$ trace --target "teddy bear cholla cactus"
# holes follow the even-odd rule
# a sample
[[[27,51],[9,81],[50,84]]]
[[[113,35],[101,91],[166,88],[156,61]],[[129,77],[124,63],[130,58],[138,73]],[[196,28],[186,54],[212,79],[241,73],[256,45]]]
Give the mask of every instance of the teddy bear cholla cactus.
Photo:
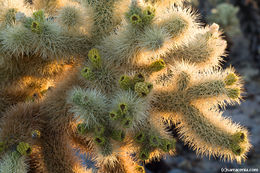
[[[182,6],[183,1],[131,1],[123,0],[107,2],[102,0],[91,1],[86,0],[77,2],[49,1],[43,5],[34,0],[29,8],[33,11],[32,17],[26,16],[20,21],[16,20],[18,11],[12,16],[13,24],[7,24],[10,8],[2,16],[1,45],[3,64],[8,67],[18,62],[30,71],[32,67],[28,66],[23,57],[35,57],[35,62],[55,61],[61,69],[66,68],[61,65],[60,60],[66,60],[72,56],[76,62],[71,64],[69,70],[58,73],[58,77],[52,77],[33,70],[25,76],[40,75],[40,79],[45,85],[52,80],[53,89],[46,92],[40,100],[15,104],[20,101],[6,102],[5,97],[0,106],[16,104],[8,109],[3,115],[0,126],[1,152],[0,171],[10,170],[14,172],[19,169],[23,172],[49,172],[53,173],[90,172],[80,162],[76,155],[76,149],[89,154],[95,162],[99,172],[145,172],[141,164],[174,152],[175,140],[166,129],[166,123],[175,123],[181,139],[199,154],[219,157],[228,160],[243,160],[250,147],[247,130],[228,119],[221,116],[220,106],[224,108],[226,104],[239,103],[242,91],[241,80],[232,68],[221,70],[220,63],[225,53],[226,42],[222,39],[217,23],[207,27],[201,27],[197,21],[197,17],[189,8]],[[4,70],[6,82],[2,82],[3,87],[15,86],[13,78],[8,77],[9,73]],[[40,62],[39,67],[49,72],[48,68]],[[31,39],[22,36],[25,31]],[[24,81],[22,75],[15,78]],[[27,44],[21,44],[24,38]],[[31,47],[31,43],[39,43]],[[18,86],[24,91],[24,86]],[[37,8],[44,8],[45,12]],[[46,19],[48,12],[50,16]]]

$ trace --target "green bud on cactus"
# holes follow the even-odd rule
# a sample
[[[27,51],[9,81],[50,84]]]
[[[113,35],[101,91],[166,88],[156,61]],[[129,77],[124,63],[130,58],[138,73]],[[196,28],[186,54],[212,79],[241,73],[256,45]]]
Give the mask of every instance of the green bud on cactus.
[[[175,148],[175,140],[171,141],[166,139],[162,139],[161,142],[160,146],[158,147],[160,148],[165,152],[169,152],[170,150]]]
[[[94,142],[98,145],[100,146],[104,145],[106,141],[105,138],[106,137],[100,136],[96,136],[94,138]]]
[[[130,88],[131,88],[132,83],[132,79],[128,76],[126,75],[122,75],[119,80],[119,84],[122,89],[126,90]]]
[[[125,132],[122,130],[113,130],[111,136],[111,138],[117,141],[123,141],[125,138]]]
[[[150,23],[153,18],[154,18],[155,14],[155,9],[150,7],[149,7],[143,11],[143,17],[144,15],[143,19],[144,18],[143,20],[148,23]]]
[[[82,135],[86,134],[87,132],[86,124],[82,123],[80,124],[78,124],[77,127],[77,132]]]
[[[149,138],[149,142],[150,146],[154,147],[158,147],[160,143],[160,139],[156,136],[155,135],[151,135]]]
[[[38,130],[33,130],[31,134],[31,135],[33,139],[40,138],[41,134],[42,133]]]
[[[234,99],[235,99],[239,98],[240,94],[240,89],[238,88],[227,88],[227,94],[229,98]]]
[[[94,77],[93,76],[92,70],[88,67],[86,67],[81,70],[81,74],[85,79],[90,80]]]
[[[127,113],[128,109],[128,108],[127,104],[123,103],[121,103],[118,105],[120,113],[123,115],[125,115]]]
[[[233,153],[237,156],[241,156],[244,152],[244,150],[240,145],[236,144],[231,144],[231,149]]]
[[[109,114],[110,119],[114,120],[118,120],[121,116],[121,114],[120,113],[115,111],[111,111]]]
[[[142,148],[139,154],[139,159],[141,159],[143,161],[147,160],[148,159],[149,159],[150,154],[150,150],[146,148]]]
[[[130,16],[130,21],[133,25],[137,25],[141,23],[142,23],[142,21],[141,17],[137,14],[134,14]]]
[[[152,63],[149,67],[150,70],[154,72],[156,72],[162,70],[164,68],[165,68],[166,65],[163,59],[160,59]]]
[[[132,125],[132,121],[133,121],[131,117],[124,117],[121,122],[121,124],[122,124],[124,128],[128,128]]]
[[[240,143],[245,141],[247,137],[245,133],[241,132],[237,132],[232,135],[232,139],[234,142],[235,143]]]
[[[148,95],[152,89],[153,87],[153,85],[149,83],[145,82],[139,82],[135,84],[135,91],[140,97],[144,97]]]
[[[16,148],[17,151],[22,155],[27,156],[25,155],[30,155],[32,150],[29,144],[24,142],[20,142]]]
[[[33,21],[31,25],[31,29],[33,33],[34,32],[38,34],[42,33],[42,28],[43,30],[42,25],[41,23],[37,21]]]
[[[231,73],[229,74],[225,77],[224,81],[227,86],[233,85],[234,83],[238,81],[238,79],[237,75],[233,74],[235,73]]]
[[[88,52],[88,56],[91,62],[95,68],[100,68],[101,66],[101,57],[98,49],[94,48],[92,49]]]
[[[33,15],[34,20],[41,22],[43,22],[45,17],[44,14],[45,13],[41,10],[34,12]]]
[[[135,135],[134,140],[138,143],[143,143],[145,139],[146,136],[144,132],[141,131]]]
[[[138,82],[144,82],[145,80],[145,78],[142,73],[140,73],[136,74],[133,78],[133,83],[136,84]]]

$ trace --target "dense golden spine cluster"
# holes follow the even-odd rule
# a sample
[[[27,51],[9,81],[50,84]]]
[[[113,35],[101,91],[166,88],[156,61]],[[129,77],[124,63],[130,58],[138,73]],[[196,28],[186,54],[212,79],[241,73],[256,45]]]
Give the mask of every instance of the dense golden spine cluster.
[[[167,123],[174,123],[181,139],[200,155],[216,156],[228,160],[240,162],[245,159],[250,147],[247,130],[221,115],[221,109],[227,104],[239,103],[243,92],[241,79],[231,67],[223,71],[220,64],[225,54],[226,42],[222,38],[217,23],[204,27],[199,25],[198,16],[180,0],[48,0],[44,1],[0,0],[1,7],[0,20],[0,158],[0,173],[27,173],[84,173],[96,171],[81,163],[78,153],[86,154],[95,162],[97,171],[101,173],[134,173],[145,172],[143,164],[168,154],[174,154],[176,141],[167,129]]]

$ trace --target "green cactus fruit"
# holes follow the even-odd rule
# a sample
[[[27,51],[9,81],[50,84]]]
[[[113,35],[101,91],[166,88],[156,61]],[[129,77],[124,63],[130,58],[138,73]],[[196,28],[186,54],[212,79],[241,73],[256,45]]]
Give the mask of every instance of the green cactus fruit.
[[[239,98],[240,94],[240,89],[238,88],[227,88],[227,94],[229,98],[234,99],[235,99]]]
[[[139,82],[135,84],[135,91],[140,97],[144,97],[148,95],[152,89],[153,87],[153,85],[149,83],[145,82]]]
[[[141,131],[137,133],[134,138],[137,143],[143,143],[144,141],[146,136],[144,132]]]
[[[88,67],[84,67],[81,71],[81,74],[85,79],[90,80],[93,78],[93,74],[92,70]]]
[[[103,135],[105,131],[105,127],[103,126],[99,126],[101,125],[95,127],[95,134],[99,135]]]
[[[123,115],[125,115],[127,113],[128,109],[128,107],[126,103],[121,103],[118,105],[120,113]]]
[[[33,130],[31,134],[32,138],[35,139],[36,139],[41,137],[41,132],[38,130]]]
[[[237,156],[241,156],[244,152],[244,150],[240,145],[236,144],[231,144],[231,149],[233,153]]]
[[[104,136],[100,136],[98,135],[94,137],[94,141],[97,145],[101,146],[105,144],[106,140]]]
[[[149,159],[150,154],[150,150],[147,148],[141,148],[141,150],[139,154],[139,159],[141,159],[143,161],[147,160],[148,159]]]
[[[145,170],[143,166],[137,165],[135,168],[135,170],[139,173],[145,173]]]
[[[44,14],[45,13],[41,10],[34,12],[33,15],[34,20],[41,22],[43,22],[45,17]]]
[[[24,142],[21,142],[17,145],[16,149],[20,154],[26,156],[26,155],[30,155],[32,151],[32,150],[29,144]]]
[[[175,148],[175,141],[174,140],[172,141],[166,139],[162,139],[161,142],[160,146],[158,147],[160,148],[165,152],[169,152],[170,150]]]
[[[82,123],[81,123],[77,125],[77,132],[82,135],[86,134],[87,132],[86,124]]]
[[[133,119],[130,117],[124,117],[121,122],[121,124],[122,124],[124,128],[129,128],[131,126],[133,122],[132,123]]]
[[[160,139],[156,136],[155,135],[151,135],[149,138],[149,142],[150,146],[154,147],[158,147],[160,143]]]
[[[130,16],[130,21],[133,25],[137,25],[142,23],[142,19],[141,18],[138,14],[134,14]]]
[[[98,49],[95,48],[91,49],[88,53],[88,57],[95,68],[100,68],[101,66],[101,57]]]
[[[246,139],[247,138],[245,133],[241,132],[237,132],[232,135],[232,139],[234,142],[235,143],[240,143],[245,141]]]
[[[142,73],[138,73],[134,75],[133,79],[133,83],[136,84],[138,82],[144,82],[145,80],[145,78],[143,74]]]
[[[110,119],[115,120],[119,120],[117,119],[121,118],[121,114],[119,112],[115,111],[111,111],[109,114]]]
[[[225,78],[224,81],[227,86],[233,85],[234,83],[238,81],[238,78],[236,74],[232,73],[228,74]]]
[[[152,63],[149,67],[150,70],[154,72],[156,72],[162,70],[164,68],[165,68],[166,65],[163,59],[160,59]]]
[[[143,12],[143,16],[145,16],[143,18],[144,22],[149,23],[151,22],[155,15],[155,9],[150,7],[146,8]]]
[[[32,32],[34,32],[38,34],[42,33],[43,28],[41,23],[37,21],[33,21],[31,24],[31,28]]]
[[[113,130],[111,136],[111,138],[117,141],[123,141],[125,138],[125,132],[122,130]]]
[[[132,80],[129,76],[125,75],[122,75],[119,80],[119,84],[122,89],[127,90],[131,88],[132,84]]]

